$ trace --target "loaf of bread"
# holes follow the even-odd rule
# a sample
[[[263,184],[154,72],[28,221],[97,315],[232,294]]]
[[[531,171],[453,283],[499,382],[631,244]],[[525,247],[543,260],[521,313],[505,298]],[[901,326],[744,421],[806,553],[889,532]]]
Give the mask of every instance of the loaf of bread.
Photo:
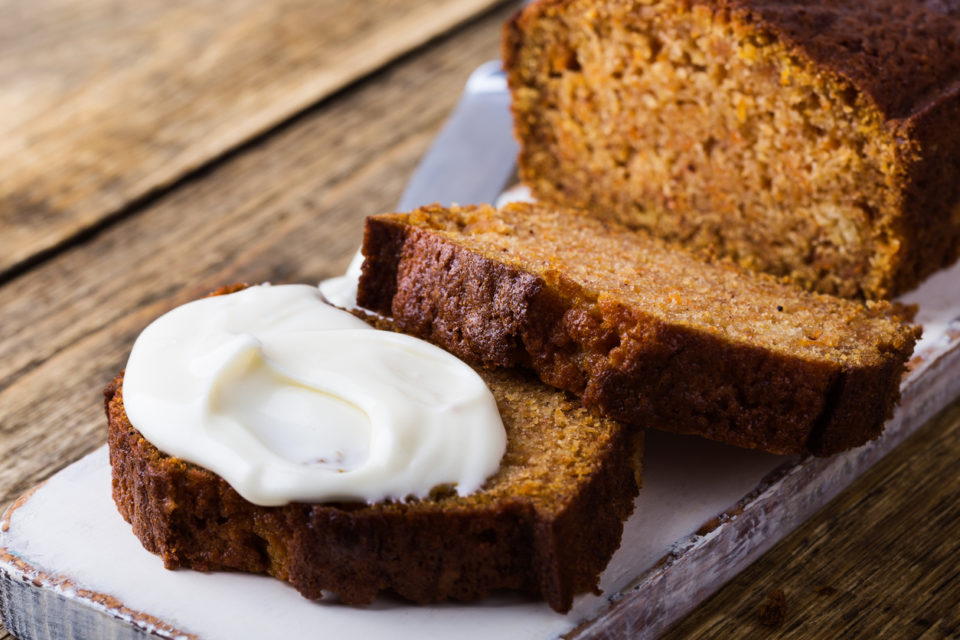
[[[490,207],[426,207],[409,214],[388,214],[367,218],[358,303],[392,318],[400,329],[438,343],[465,360],[503,367],[532,367],[547,384],[575,393],[610,417],[640,426],[700,435],[730,444],[777,453],[832,454],[877,438],[899,395],[899,382],[920,329],[904,323],[890,302],[863,303],[805,291],[764,274],[744,271],[730,264],[703,262],[690,253],[658,239],[588,215],[543,204],[516,203],[497,210]]]
[[[506,25],[502,52],[512,93],[521,177],[540,200],[578,207],[684,245],[726,255],[744,266],[784,276],[819,291],[851,297],[887,298],[915,287],[922,278],[960,256],[960,4],[930,0],[691,0],[539,0]]]
[[[344,603],[368,603],[384,589],[418,603],[450,599],[473,600],[498,589],[514,589],[544,598],[557,612],[569,610],[574,594],[597,590],[598,576],[619,544],[623,522],[631,512],[638,487],[642,435],[582,407],[577,400],[516,372],[482,371],[495,397],[509,438],[499,470],[478,492],[465,497],[438,488],[429,499],[404,502],[317,504],[293,503],[278,507],[262,507],[246,501],[220,477],[207,470],[160,452],[131,425],[123,406],[122,374],[105,390],[114,501],[146,549],[161,556],[166,567],[265,573],[289,582],[307,598],[320,599],[325,591],[334,592]]]

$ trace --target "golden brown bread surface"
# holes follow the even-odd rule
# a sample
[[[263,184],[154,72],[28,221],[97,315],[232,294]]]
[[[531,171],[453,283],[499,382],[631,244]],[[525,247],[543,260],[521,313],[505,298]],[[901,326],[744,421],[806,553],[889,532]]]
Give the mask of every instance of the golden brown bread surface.
[[[263,507],[247,502],[215,473],[161,453],[130,424],[123,407],[122,374],[105,390],[114,501],[146,549],[161,556],[166,567],[263,573],[288,581],[308,598],[321,599],[324,590],[336,593],[344,603],[367,603],[385,589],[420,604],[446,599],[473,600],[499,589],[515,589],[543,598],[557,611],[569,610],[574,594],[596,590],[598,576],[619,544],[623,521],[630,515],[638,487],[642,435],[582,407],[579,402],[516,372],[481,371],[494,394],[508,434],[508,447],[498,472],[478,492],[466,497],[437,491],[430,499],[401,503],[357,504],[290,504],[280,507]]]
[[[410,214],[389,214],[368,218],[363,249],[365,257],[358,298],[360,305],[392,317],[399,329],[433,340],[464,359],[505,367],[520,365],[533,368],[546,383],[575,393],[607,415],[636,425],[699,435],[739,446],[781,453],[833,454],[877,437],[899,396],[899,381],[920,329],[905,324],[888,302],[864,304],[830,296],[809,293],[765,275],[745,272],[729,265],[707,263],[660,240],[584,214],[547,205],[517,203],[498,210],[487,207],[425,207]]]
[[[540,200],[579,207],[692,248],[717,251],[744,266],[786,276],[805,286],[848,297],[887,298],[913,288],[926,276],[960,256],[960,7],[954,2],[881,0],[539,0],[504,27],[503,55],[513,98],[515,132],[521,144],[519,174]]]

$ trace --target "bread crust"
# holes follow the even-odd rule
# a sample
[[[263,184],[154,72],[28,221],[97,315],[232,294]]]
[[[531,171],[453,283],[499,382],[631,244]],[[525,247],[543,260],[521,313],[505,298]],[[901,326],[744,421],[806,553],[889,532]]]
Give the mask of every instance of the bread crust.
[[[517,205],[500,213],[468,207],[449,213],[438,207],[427,207],[409,216],[394,214],[368,218],[363,251],[366,258],[357,301],[361,305],[391,317],[400,329],[435,341],[465,360],[503,367],[522,366],[533,368],[545,383],[577,394],[604,414],[634,425],[703,436],[726,443],[782,454],[805,453],[828,456],[878,437],[899,396],[899,381],[919,330],[893,321],[888,334],[862,338],[876,341],[876,350],[857,360],[843,361],[734,340],[715,327],[668,321],[647,307],[627,305],[614,292],[590,287],[569,274],[554,275],[524,268],[524,249],[498,249],[496,235],[481,249],[464,247],[456,232],[441,233],[420,219],[474,216],[493,227],[497,221],[515,220],[518,229],[536,205]],[[630,241],[634,233],[571,214],[558,217],[557,234],[609,234],[611,247]],[[783,303],[821,305],[832,313],[837,303],[844,312],[870,326],[870,311],[855,303],[813,296],[770,280],[769,286],[782,289]],[[556,263],[572,260],[588,265],[613,256],[578,255],[578,249],[569,249]],[[637,237],[636,252],[669,250],[664,244]],[[706,272],[719,267],[703,264],[692,269]],[[530,233],[546,235],[549,231],[531,226]],[[531,241],[531,253],[543,244]],[[845,342],[857,342],[851,330]],[[742,279],[762,277],[743,273]]]
[[[939,103],[956,100],[960,82],[960,9],[947,3],[931,1],[875,0],[847,1],[825,0],[693,0],[688,6],[702,5],[735,21],[768,32],[802,55],[821,71],[844,78],[867,96],[888,120],[906,121],[921,116]],[[545,13],[562,11],[573,0],[537,0],[515,14],[504,26],[502,49],[504,65],[508,69],[516,67],[524,36]]]
[[[609,421],[590,417],[580,408],[535,383],[496,373],[487,374],[503,413],[510,415],[521,403],[535,404],[546,394],[554,399],[542,407],[570,423],[549,437],[571,436],[569,424],[580,420],[600,445],[590,451],[589,471],[583,478],[558,474],[551,480],[528,478],[503,465],[517,465],[519,426],[508,423],[508,452],[500,471],[479,492],[463,498],[450,494],[404,503],[354,504],[292,504],[265,508],[246,501],[215,473],[158,451],[130,424],[123,407],[121,373],[105,391],[114,502],[146,549],[160,556],[168,569],[229,570],[267,574],[288,582],[307,598],[320,599],[333,593],[348,605],[369,603],[383,590],[418,603],[481,598],[498,589],[513,589],[545,599],[557,612],[569,611],[574,594],[597,590],[598,576],[619,544],[623,521],[629,516],[638,490],[638,459],[643,437]],[[572,459],[567,451],[550,462],[554,467]],[[519,406],[520,414],[533,410]],[[545,470],[530,468],[532,475]]]

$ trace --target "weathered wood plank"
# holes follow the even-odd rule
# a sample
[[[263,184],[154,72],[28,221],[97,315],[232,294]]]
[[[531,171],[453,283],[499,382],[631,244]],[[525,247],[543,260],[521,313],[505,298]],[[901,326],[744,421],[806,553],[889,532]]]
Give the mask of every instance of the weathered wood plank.
[[[960,477],[960,401],[956,402],[843,493],[839,497],[736,578],[665,636],[669,640],[692,638],[812,638],[816,637],[913,638],[960,638]]]
[[[0,146],[0,274],[62,244],[87,229],[370,72],[496,4],[499,0],[283,0],[272,2],[253,0],[145,0],[134,3],[106,0],[77,3],[66,0],[39,0],[29,3],[8,0],[0,4]]]

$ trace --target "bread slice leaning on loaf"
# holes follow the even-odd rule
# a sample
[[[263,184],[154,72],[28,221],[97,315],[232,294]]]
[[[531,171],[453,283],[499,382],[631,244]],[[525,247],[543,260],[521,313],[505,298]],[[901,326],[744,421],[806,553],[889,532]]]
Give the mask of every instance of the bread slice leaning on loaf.
[[[504,367],[520,365],[534,369],[545,383],[579,394],[585,403],[616,419],[641,426],[704,436],[726,443],[783,454],[805,452],[826,456],[875,439],[898,399],[900,379],[920,329],[904,323],[889,303],[861,303],[803,291],[766,275],[746,272],[728,264],[703,262],[691,254],[648,235],[574,211],[543,204],[516,203],[499,210],[488,207],[424,207],[410,214],[388,214],[367,218],[363,250],[365,260],[357,298],[360,305],[391,317],[400,329],[436,342],[466,360]]]
[[[477,492],[465,497],[438,489],[427,499],[403,502],[318,504],[292,503],[278,507],[257,506],[243,499],[226,481],[208,470],[160,452],[132,426],[124,410],[122,374],[105,390],[114,501],[146,549],[161,556],[168,569],[229,570],[267,574],[288,582],[307,598],[320,599],[325,591],[337,594],[343,603],[368,604],[382,590],[416,602],[477,599],[499,589],[514,589],[543,598],[555,611],[569,611],[575,594],[597,590],[599,575],[619,545],[624,520],[630,515],[638,489],[642,436],[581,406],[578,401],[517,372],[481,371],[496,400],[508,436],[507,449],[498,470]]]

